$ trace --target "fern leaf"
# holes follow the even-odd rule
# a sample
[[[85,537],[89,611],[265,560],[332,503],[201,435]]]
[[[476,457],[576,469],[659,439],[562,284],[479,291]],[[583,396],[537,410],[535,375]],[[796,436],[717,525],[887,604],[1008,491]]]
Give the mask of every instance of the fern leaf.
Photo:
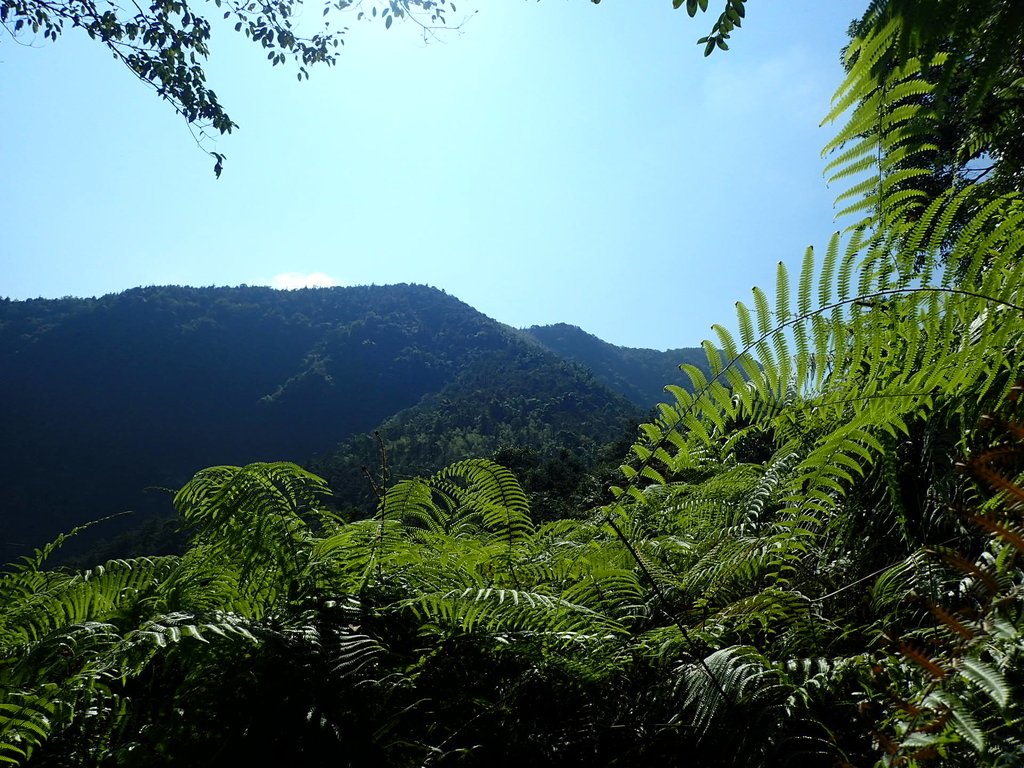
[[[1010,694],[1009,684],[1001,672],[991,665],[975,658],[966,657],[959,659],[957,667],[959,674],[972,683],[982,692],[990,698],[1001,708],[1005,708],[1009,702]]]
[[[743,302],[736,302],[736,309],[741,342],[745,347],[749,347],[753,344],[756,337],[750,312]]]
[[[804,317],[810,312],[812,300],[812,287],[814,282],[815,264],[815,252],[813,246],[809,246],[805,251],[801,267],[798,288],[797,311],[799,316]]]
[[[784,262],[779,261],[777,265],[776,276],[776,305],[775,310],[777,323],[784,323],[789,321],[791,317],[790,296],[790,284],[787,270]],[[771,326],[764,331],[767,333],[771,331]]]
[[[901,642],[899,648],[901,652],[905,656],[923,669],[934,678],[938,680],[944,679],[949,675],[949,670],[928,655],[910,644]]]

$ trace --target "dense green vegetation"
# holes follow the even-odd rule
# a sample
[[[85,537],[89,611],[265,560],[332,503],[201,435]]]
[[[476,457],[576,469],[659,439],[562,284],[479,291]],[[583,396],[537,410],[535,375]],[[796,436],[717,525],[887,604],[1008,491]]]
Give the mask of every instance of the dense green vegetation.
[[[665,387],[670,384],[688,385],[689,381],[679,370],[680,364],[687,363],[706,368],[706,358],[701,348],[683,348],[664,351],[619,347],[608,343],[576,327],[565,324],[556,324],[547,326],[534,326],[526,330],[528,334],[561,357],[581,364],[605,385],[646,409],[654,407],[664,399]]]
[[[0,399],[5,403],[7,420],[0,434],[0,478],[3,482],[7,528],[0,549],[6,562],[74,526],[126,510],[135,512],[90,531],[108,538],[157,516],[173,514],[172,493],[202,467],[222,462],[241,464],[272,458],[313,466],[331,480],[337,506],[372,511],[372,493],[359,467],[378,464],[371,433],[379,429],[389,448],[392,478],[432,472],[451,462],[511,447],[529,448],[546,460],[566,449],[588,466],[607,443],[634,429],[652,403],[632,404],[626,396],[524,334],[496,322],[441,291],[423,286],[398,285],[281,292],[259,287],[223,288],[149,287],[94,299],[0,301]],[[620,376],[626,393],[633,382]]]
[[[373,517],[349,522],[326,508],[326,482],[291,463],[218,466],[197,473],[174,500],[193,537],[184,555],[113,561],[83,573],[46,568],[49,547],[0,578],[0,757],[29,765],[283,763],[309,765],[756,765],[1009,766],[1024,763],[1024,526],[1024,422],[1020,350],[1024,344],[1024,207],[1013,167],[973,179],[971,158],[1011,164],[1008,138],[1019,127],[965,110],[955,117],[974,129],[947,135],[948,90],[984,47],[992,28],[1018,45],[1024,33],[1008,3],[995,0],[922,22],[910,0],[876,1],[857,29],[830,122],[840,123],[826,152],[848,226],[819,255],[809,250],[795,282],[781,265],[773,296],[756,288],[750,306],[738,305],[738,340],[720,326],[705,347],[710,374],[686,365],[693,389],[679,388],[640,431],[612,500],[566,519],[537,523],[516,476],[495,462],[478,458],[380,488]],[[1017,60],[990,69],[993,93],[1018,89]]]

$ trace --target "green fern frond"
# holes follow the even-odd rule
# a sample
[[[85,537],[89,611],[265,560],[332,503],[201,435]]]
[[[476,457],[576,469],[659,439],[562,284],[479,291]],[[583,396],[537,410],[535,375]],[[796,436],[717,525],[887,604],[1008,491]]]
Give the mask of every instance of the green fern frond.
[[[9,564],[8,568],[15,573],[29,571],[37,571],[41,569],[45,562],[69,540],[92,527],[131,513],[123,512],[117,514],[106,516],[75,527],[68,531],[60,534],[41,548],[36,548],[31,556],[23,556],[20,562]],[[8,574],[0,574],[0,590],[4,580]]]
[[[703,660],[703,664],[686,663],[677,668],[678,681],[676,686],[684,691],[682,706],[691,718],[692,727],[700,734],[707,734],[717,725],[727,729],[726,722],[738,712],[743,712],[750,717],[771,718],[780,716],[779,708],[788,692],[777,669],[752,646],[731,646],[717,650]]]
[[[9,689],[0,693],[0,762],[15,765],[21,765],[31,758],[34,751],[38,748],[49,738],[57,713],[58,705],[51,696],[24,690]]]
[[[197,527],[201,534],[214,534],[226,530],[236,518],[244,518],[246,522],[270,515],[285,519],[294,518],[319,511],[321,499],[330,493],[324,480],[294,464],[286,462],[271,463],[254,463],[244,467],[222,466],[202,470],[175,495],[174,505],[189,524]]]
[[[727,604],[703,620],[704,629],[714,635],[721,635],[757,638],[764,641],[784,632],[793,625],[807,622],[811,605],[807,597],[799,592],[778,588],[768,587]]]
[[[29,572],[11,575],[10,580],[33,588],[16,596],[7,605],[7,610],[0,612],[0,632],[13,642],[32,642],[51,632],[73,625],[94,621],[111,621],[130,614],[136,605],[153,597],[158,586],[174,569],[178,561],[176,557],[163,557],[112,561],[80,574],[68,574],[57,572]]]
[[[833,96],[831,110],[822,121],[822,125],[831,123],[847,111],[863,97],[863,82],[872,82],[871,71],[877,64],[893,47],[894,42],[900,32],[900,25],[898,19],[894,19],[883,27],[874,31],[871,36],[854,38],[846,50],[844,58],[848,73],[848,77]]]
[[[531,537],[534,531],[527,498],[518,481],[512,472],[492,461],[481,459],[475,459],[455,463],[437,473],[430,481],[431,485],[461,505],[468,506],[478,513],[484,527],[492,537],[503,542],[510,550]]]
[[[439,531],[449,529],[448,523],[441,519],[441,512],[434,500],[429,484],[420,478],[412,478],[397,482],[386,491],[378,506],[378,515],[382,518],[395,511],[407,523],[418,523],[430,530]]]
[[[788,704],[792,707],[800,706],[807,708],[817,699],[828,696],[837,689],[837,682],[848,676],[852,677],[870,667],[872,660],[868,653],[858,655],[829,658],[820,657],[788,659],[780,665],[787,682],[793,686]]]
[[[330,536],[316,541],[312,547],[309,567],[318,579],[344,593],[359,593],[383,571],[389,571],[400,562],[405,544],[405,528],[396,520],[377,521],[366,520],[348,524]]]
[[[933,710],[949,713],[951,723],[955,732],[975,750],[980,753],[984,752],[986,745],[985,731],[981,728],[974,715],[963,703],[951,697],[944,690],[937,690],[930,693],[924,700],[924,705]]]
[[[208,618],[201,618],[193,614],[185,613],[174,613],[157,617],[149,621],[126,637],[127,642],[151,643],[160,649],[179,642],[190,637],[201,643],[208,643],[207,635],[224,638],[233,635],[253,643],[259,642],[252,631],[254,625],[248,620],[234,614],[218,613]]]
[[[356,676],[377,663],[385,652],[385,648],[377,639],[364,634],[352,633],[340,633],[333,641],[331,651],[331,671],[342,677]]]
[[[540,637],[559,644],[572,644],[585,641],[602,641],[610,636],[625,633],[625,628],[614,619],[590,608],[550,594],[512,589],[472,588],[459,591],[420,595],[405,602],[403,606],[412,611],[417,618],[457,632],[485,632],[512,641],[518,636],[529,638]]]
[[[321,501],[329,492],[324,480],[292,463],[253,463],[244,467],[220,466],[201,471],[175,495],[175,506],[188,524],[196,531],[194,542],[209,548],[211,554],[238,569],[239,597],[253,606],[261,605],[269,611],[278,601],[289,598],[289,591],[297,586],[308,563],[313,536],[309,522],[316,521],[333,530],[335,517],[322,509]]]
[[[1011,693],[1009,684],[1003,674],[993,666],[979,659],[968,657],[960,658],[957,664],[957,669],[960,675],[974,685],[1001,708],[1005,708],[1009,702]]]

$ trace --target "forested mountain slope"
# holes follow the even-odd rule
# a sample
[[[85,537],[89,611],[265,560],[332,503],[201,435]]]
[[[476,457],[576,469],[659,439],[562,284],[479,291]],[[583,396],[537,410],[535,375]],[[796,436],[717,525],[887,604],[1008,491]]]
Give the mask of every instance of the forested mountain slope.
[[[399,473],[405,463],[416,472],[436,469],[448,461],[518,443],[549,451],[565,445],[577,451],[614,439],[640,418],[636,408],[580,369],[438,289],[403,285],[281,292],[259,287],[219,288],[149,287],[97,298],[0,302],[0,395],[5,405],[4,429],[0,433],[0,476],[4,485],[5,555],[9,558],[75,524],[132,508],[142,518],[171,506],[166,488],[176,488],[206,465],[284,459],[305,463],[318,454],[348,456],[353,450],[337,444],[363,439],[380,427],[391,444]],[[335,471],[357,483],[338,486],[348,502],[364,497],[368,487],[358,467],[374,461],[360,455],[356,467]]]
[[[685,362],[707,370],[707,358],[702,348],[684,348],[661,351],[651,349],[622,347],[611,344],[573,325],[559,323],[546,326],[534,326],[525,330],[528,334],[559,356],[585,366],[601,382],[643,408],[650,408],[665,400],[664,386],[671,384],[688,387],[690,383],[678,367]]]
[[[380,443],[368,432],[355,433],[341,444],[331,457],[314,462],[313,470],[328,479],[339,507],[372,510],[375,504],[371,485],[362,467],[378,478],[381,487],[410,476],[429,474],[447,464],[462,459],[523,449],[540,461],[550,461],[565,453],[563,460],[574,460],[590,467],[601,460],[602,451],[611,443],[620,442],[616,463],[623,458],[643,412],[621,395],[609,389],[579,365],[564,362],[545,349],[526,343],[511,343],[463,368],[437,392],[427,394],[413,407],[399,411],[382,422],[377,431]]]

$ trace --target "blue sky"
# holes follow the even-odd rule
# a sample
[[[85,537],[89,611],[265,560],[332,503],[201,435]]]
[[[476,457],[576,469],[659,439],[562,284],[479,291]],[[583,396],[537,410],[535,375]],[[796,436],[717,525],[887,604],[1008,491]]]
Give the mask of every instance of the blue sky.
[[[338,67],[312,69],[309,82],[296,83],[294,69],[270,67],[263,53],[226,27],[215,26],[208,80],[241,129],[209,146],[228,156],[221,180],[179,117],[91,40],[71,29],[58,42],[27,47],[0,36],[0,101],[4,106],[0,196],[0,296],[18,298],[102,295],[140,285],[296,285],[312,274],[315,282],[342,284],[430,283],[513,327],[568,321],[615,344],[665,349],[700,344],[712,323],[733,324],[733,302],[746,299],[753,284],[772,288],[777,260],[797,266],[807,245],[822,245],[837,225],[819,154],[830,133],[817,126],[842,75],[838,57],[847,25],[865,6],[864,0],[753,0],[729,50],[705,59],[695,41],[711,27],[712,14],[692,19],[665,0],[479,0],[457,3],[462,28],[426,45],[413,25],[352,23]]]

